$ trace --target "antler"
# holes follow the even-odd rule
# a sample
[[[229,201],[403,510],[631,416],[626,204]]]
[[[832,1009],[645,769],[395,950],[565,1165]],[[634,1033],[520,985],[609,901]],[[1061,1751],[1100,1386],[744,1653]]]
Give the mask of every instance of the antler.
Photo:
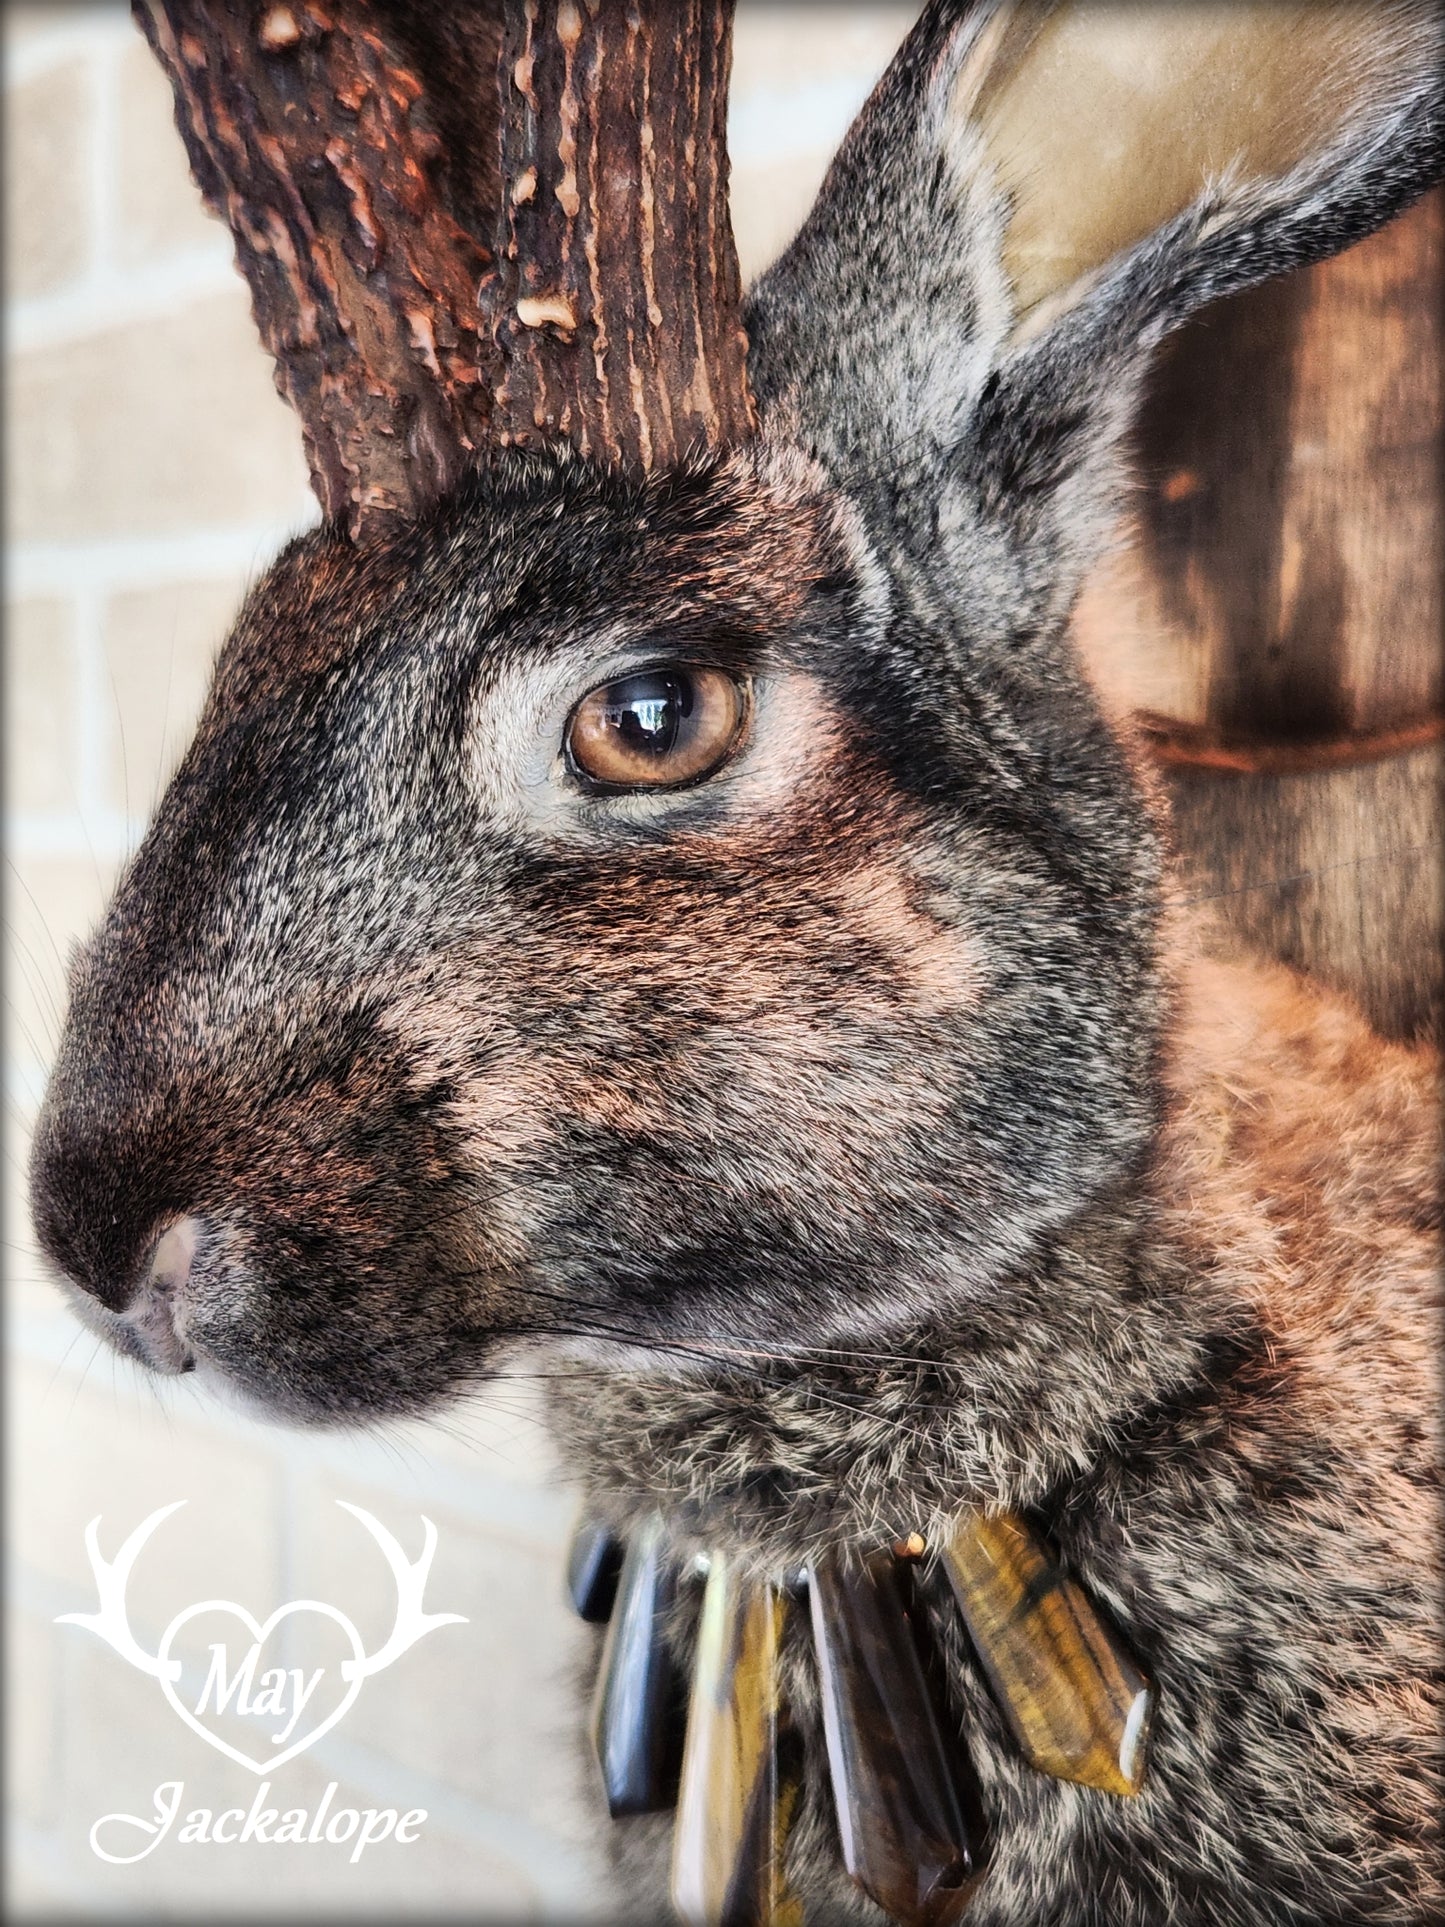
[[[367,1677],[391,1664],[400,1654],[430,1631],[448,1623],[467,1623],[466,1616],[454,1614],[426,1614],[422,1609],[423,1594],[437,1542],[436,1527],[423,1515],[424,1545],[416,1562],[410,1562],[398,1542],[371,1514],[349,1502],[338,1500],[338,1504],[358,1518],[378,1543],[395,1577],[398,1598],[395,1622],[389,1638],[376,1654],[342,1663],[342,1676],[348,1680]]]
[[[125,1592],[130,1573],[138,1554],[157,1526],[186,1502],[182,1499],[153,1512],[129,1535],[113,1562],[106,1561],[98,1546],[99,1514],[87,1525],[85,1537],[86,1548],[96,1580],[100,1611],[95,1614],[72,1613],[58,1616],[56,1623],[73,1623],[94,1630],[127,1661],[154,1678],[177,1678],[182,1666],[177,1658],[162,1664],[158,1656],[146,1653],[138,1644],[129,1627],[125,1604]]]
[[[206,203],[230,225],[264,344],[276,360],[279,386],[300,414],[315,490],[327,514],[345,514],[358,540],[383,535],[443,492],[485,446],[566,441],[597,458],[641,470],[746,438],[753,428],[737,263],[728,215],[725,124],[732,0],[633,0],[628,7],[531,0],[432,10],[400,0],[297,0],[287,7],[219,0],[132,0],[134,13],[173,86],[178,124]]]

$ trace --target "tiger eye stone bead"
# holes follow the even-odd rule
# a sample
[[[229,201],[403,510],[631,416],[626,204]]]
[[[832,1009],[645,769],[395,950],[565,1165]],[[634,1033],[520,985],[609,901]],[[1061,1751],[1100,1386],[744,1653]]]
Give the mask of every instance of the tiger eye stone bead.
[[[624,1556],[623,1541],[604,1524],[583,1520],[575,1533],[569,1550],[566,1580],[568,1595],[578,1616],[588,1623],[605,1624],[611,1615]]]
[[[892,1557],[884,1552],[855,1567],[829,1557],[806,1574],[821,1693],[829,1767],[845,1866],[856,1884],[900,1927],[930,1927],[961,1918],[978,1876],[978,1857],[961,1810],[955,1775],[964,1769],[963,1757],[951,1762],[928,1690]]]
[[[666,1552],[660,1520],[653,1518],[637,1530],[628,1546],[604,1645],[592,1711],[592,1738],[612,1816],[659,1811],[673,1804],[681,1749],[681,1689],[677,1669],[663,1632],[676,1597],[676,1570]]]
[[[1025,1757],[1037,1770],[1121,1796],[1136,1793],[1142,1785],[1155,1692],[1123,1641],[1025,1523],[1014,1515],[971,1513],[941,1548],[942,1564],[996,1698]]]
[[[785,1722],[779,1675],[779,1649],[788,1602],[775,1586],[746,1579],[725,1554],[712,1554],[702,1609],[674,1837],[671,1893],[675,1912],[690,1927],[804,1927],[800,1905],[788,1886],[784,1864],[787,1835],[800,1790],[796,1771],[780,1750]]]

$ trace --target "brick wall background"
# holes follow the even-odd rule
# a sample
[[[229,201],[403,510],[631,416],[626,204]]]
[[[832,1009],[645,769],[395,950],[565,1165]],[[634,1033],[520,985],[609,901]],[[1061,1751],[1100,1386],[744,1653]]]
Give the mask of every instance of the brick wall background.
[[[379,1914],[572,1920],[601,1911],[605,1822],[577,1736],[580,1706],[568,1679],[582,1639],[560,1604],[560,1563],[573,1511],[520,1385],[432,1425],[391,1429],[384,1438],[287,1434],[154,1385],[80,1335],[31,1250],[22,1194],[27,1138],[60,1018],[66,951],[92,922],[189,734],[214,654],[244,588],[288,534],[314,518],[295,422],[275,393],[223,230],[204,216],[171,121],[169,93],[119,0],[103,5],[9,5],[4,16],[8,572],[6,577],[8,1550],[8,1917]],[[133,1867],[107,1866],[86,1845],[91,1822],[111,1811],[146,1816],[157,1784],[183,1777],[185,1807],[249,1805],[257,1780],[183,1728],[153,1682],[57,1614],[95,1609],[82,1531],[97,1513],[107,1554],[156,1506],[188,1498],[139,1562],[132,1592],[139,1638],[154,1641],[177,1608],[207,1597],[234,1598],[257,1614],[306,1595],[344,1606],[374,1645],[386,1632],[389,1582],[379,1552],[335,1497],[367,1506],[414,1551],[425,1511],[441,1534],[428,1603],[468,1614],[369,1683],[341,1725],[275,1775],[271,1803],[312,1808],[328,1780],[340,1783],[336,1805],[428,1809],[417,1844],[375,1848],[355,1867],[344,1848],[179,1847],[174,1836]],[[913,7],[741,3],[733,91],[734,210],[745,274],[767,263],[800,219],[838,137],[907,26]]]

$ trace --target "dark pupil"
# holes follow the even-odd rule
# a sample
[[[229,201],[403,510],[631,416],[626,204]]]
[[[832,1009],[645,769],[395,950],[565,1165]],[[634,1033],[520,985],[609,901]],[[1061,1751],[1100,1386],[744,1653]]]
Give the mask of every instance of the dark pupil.
[[[630,751],[660,759],[670,754],[676,745],[681,727],[692,711],[694,693],[689,679],[674,675],[647,672],[618,682],[608,688],[602,710],[607,725],[617,729],[622,741]]]

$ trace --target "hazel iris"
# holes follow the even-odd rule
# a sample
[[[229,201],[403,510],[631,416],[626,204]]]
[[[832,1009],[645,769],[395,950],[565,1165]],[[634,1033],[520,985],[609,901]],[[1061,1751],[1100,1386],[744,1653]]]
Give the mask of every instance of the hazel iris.
[[[748,696],[739,681],[721,670],[685,665],[667,665],[633,674],[593,689],[578,706],[568,726],[566,745],[572,768],[593,786],[617,790],[663,789],[697,782],[717,770],[737,746],[746,720]]]

